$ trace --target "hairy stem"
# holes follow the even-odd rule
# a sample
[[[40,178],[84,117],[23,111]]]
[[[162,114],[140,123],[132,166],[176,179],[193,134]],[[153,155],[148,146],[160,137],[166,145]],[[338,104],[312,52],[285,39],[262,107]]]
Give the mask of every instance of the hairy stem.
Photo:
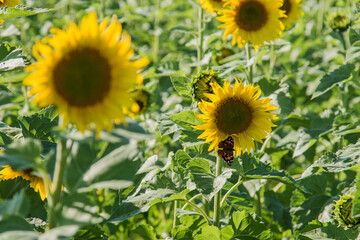
[[[221,189],[215,194],[214,199],[214,226],[219,227],[221,210],[220,202],[221,200]],[[220,175],[222,171],[222,160],[221,158],[217,156],[216,161],[216,177]]]
[[[55,210],[57,206],[60,202],[60,199],[63,182],[65,171],[67,158],[71,150],[73,144],[66,150],[66,140],[59,138],[57,145],[57,149],[55,167],[52,187],[50,189],[50,194],[48,198],[48,204],[49,208],[48,217],[48,228],[51,229],[56,227],[56,223]],[[59,120],[59,124],[61,127],[63,119],[60,115]]]
[[[180,201],[176,200],[174,202],[174,207],[173,222],[173,228],[175,228],[178,224],[178,219],[176,214],[176,210],[178,207],[179,202]]]
[[[245,180],[241,180],[243,179],[239,176],[238,182],[230,188],[224,196],[220,204],[220,208],[222,208],[224,205],[226,201],[226,200],[233,191],[239,187],[237,186],[240,186],[244,181],[245,183]]]
[[[250,61],[252,57],[251,50],[251,46],[248,42],[246,45],[247,62],[248,68],[248,80],[249,84],[252,84],[253,82],[253,64],[250,64]]]
[[[199,11],[198,26],[198,38],[197,55],[197,72],[200,72],[202,69],[201,63],[203,52],[203,41],[204,35],[203,37],[204,30],[204,26],[203,22],[204,12],[200,5],[199,7]]]

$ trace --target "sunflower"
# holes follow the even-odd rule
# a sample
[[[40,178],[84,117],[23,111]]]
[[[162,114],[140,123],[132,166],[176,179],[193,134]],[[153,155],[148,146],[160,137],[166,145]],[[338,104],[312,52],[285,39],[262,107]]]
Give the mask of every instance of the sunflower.
[[[47,196],[43,179],[42,178],[32,174],[33,170],[31,169],[27,169],[16,171],[13,170],[10,166],[6,165],[7,166],[3,166],[3,168],[0,172],[0,177],[2,180],[6,180],[13,179],[19,177],[20,177],[26,180],[30,181],[30,187],[34,189],[37,192],[39,192],[41,199],[44,200]]]
[[[301,0],[284,0],[284,2],[281,8],[280,9],[285,11],[285,15],[288,17],[284,17],[280,18],[280,19],[285,26],[289,28],[290,26],[291,28],[291,22],[297,22],[298,18],[299,15],[303,15],[303,13],[301,10],[302,5],[300,3]]]
[[[205,124],[204,125],[194,126],[194,128],[205,131],[197,138],[202,139],[206,139],[205,142],[211,142],[209,152],[213,149],[217,152],[219,147],[219,143],[231,136],[234,142],[234,149],[238,155],[247,151],[254,149],[254,140],[260,142],[272,131],[271,127],[277,126],[270,121],[278,118],[275,115],[266,111],[275,110],[278,108],[270,104],[271,98],[259,99],[261,92],[259,88],[252,85],[245,85],[236,78],[235,85],[231,88],[230,83],[226,80],[223,88],[216,83],[212,83],[214,94],[205,94],[212,102],[203,101],[198,105],[203,114],[196,113],[196,116],[202,120]]]
[[[225,5],[225,9],[221,12],[222,16],[216,18],[220,21],[225,23],[218,27],[225,28],[223,39],[225,40],[228,35],[233,33],[232,42],[233,46],[237,41],[240,48],[244,46],[247,42],[251,41],[255,49],[260,45],[264,46],[264,42],[269,42],[277,39],[284,29],[283,25],[279,18],[286,17],[283,11],[279,9],[282,5],[282,0],[228,0]]]
[[[203,71],[205,72],[200,72],[195,76],[192,79],[191,88],[193,100],[199,102],[202,100],[206,101],[210,101],[210,99],[203,94],[208,93],[213,93],[212,87],[210,84],[213,82],[220,84],[222,83],[222,79],[213,71]]]
[[[114,120],[124,118],[122,107],[131,105],[129,90],[136,84],[141,83],[141,75],[138,70],[148,64],[148,59],[142,58],[135,61],[129,60],[133,55],[133,50],[130,45],[132,38],[123,30],[115,15],[111,20],[107,17],[98,25],[96,12],[90,12],[88,16],[84,17],[80,24],[71,23],[65,31],[57,28],[50,29],[54,36],[46,38],[36,43],[33,49],[33,54],[38,61],[25,69],[30,72],[23,84],[31,87],[29,94],[34,96],[34,100],[41,108],[53,104],[57,106],[59,112],[63,117],[65,126],[72,121],[82,132],[90,126],[95,126],[98,134],[102,128],[112,129]]]
[[[124,107],[124,113],[127,114],[134,119],[135,117],[135,115],[144,113],[148,108],[150,100],[150,93],[147,91],[141,88],[139,88],[131,91],[130,90],[131,97],[131,101],[132,103],[130,108],[126,107]]]
[[[221,11],[223,7],[225,1],[221,0],[199,0],[197,1],[201,2],[201,6],[203,9],[207,9],[207,12],[209,12],[215,15],[216,15],[216,11]]]
[[[328,23],[332,30],[340,33],[346,31],[349,27],[351,23],[351,21],[348,15],[350,15],[343,12],[339,11],[329,13],[328,18]]]
[[[0,0],[0,7],[15,7],[17,5],[21,5],[22,3],[18,0]]]

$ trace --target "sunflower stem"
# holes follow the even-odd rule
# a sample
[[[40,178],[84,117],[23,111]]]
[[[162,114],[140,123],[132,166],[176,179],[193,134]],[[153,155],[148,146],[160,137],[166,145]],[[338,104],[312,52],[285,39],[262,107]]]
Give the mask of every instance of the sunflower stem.
[[[187,204],[191,205],[195,210],[203,216],[209,225],[211,225],[211,222],[209,218],[204,211],[195,204],[191,202],[188,200],[184,200]]]
[[[218,227],[220,226],[220,222],[221,204],[220,206],[221,198],[221,189],[215,194],[214,199],[214,226]],[[221,174],[222,170],[222,160],[218,155],[216,158],[216,177],[217,177]]]
[[[187,201],[191,202],[197,198],[203,195],[199,193],[200,194],[198,194],[194,196],[190,199]],[[185,205],[181,208],[184,210],[188,205],[188,203],[184,204]]]
[[[264,152],[265,149],[267,145],[270,141],[272,137],[273,137],[275,133],[281,129],[283,125],[282,125],[278,127],[273,131],[272,132],[269,137],[265,140],[260,150],[258,151],[260,152]]]
[[[173,228],[175,228],[178,224],[178,220],[176,212],[176,210],[178,207],[179,202],[180,201],[176,200],[174,202],[174,206],[173,221]]]
[[[248,80],[249,84],[252,84],[253,82],[253,64],[250,64],[250,63],[252,56],[251,51],[251,47],[249,43],[247,43],[246,46],[247,63],[248,67]]]
[[[256,199],[255,197],[256,203],[256,214],[260,217],[262,216],[261,201],[261,197],[260,190],[256,192]]]
[[[156,0],[155,4],[155,8],[154,25],[154,43],[153,58],[154,64],[157,65],[159,61],[159,57],[160,41],[160,30],[159,26],[160,20],[160,0]]]
[[[57,207],[60,202],[61,191],[62,189],[63,181],[66,165],[66,161],[72,147],[72,143],[68,149],[66,149],[66,139],[60,138],[57,144],[57,149],[55,167],[52,187],[50,189],[50,194],[48,198],[48,204],[49,208],[48,217],[48,229],[56,228],[56,220],[55,211]],[[63,120],[62,115],[59,118],[59,126],[62,126]]]
[[[274,68],[276,60],[276,56],[274,48],[274,46],[272,43],[270,46],[270,51],[269,55],[270,54],[269,73],[269,77],[271,77],[273,73]]]
[[[204,34],[203,36],[204,30],[203,22],[204,12],[201,6],[199,4],[199,11],[198,28],[198,38],[197,55],[197,64],[198,64],[197,68],[197,72],[199,72],[202,70],[201,59],[202,61],[203,49],[203,42]]]
[[[323,27],[324,17],[324,15],[327,10],[327,1],[329,0],[320,0],[319,8],[319,12],[317,22],[317,29],[316,29],[318,37],[320,35]]]
[[[224,205],[226,201],[226,200],[233,191],[239,187],[237,186],[240,186],[243,182],[244,184],[245,180],[242,180],[241,176],[239,176],[238,182],[230,188],[224,196],[220,204],[220,208],[222,208]]]
[[[106,0],[100,0],[100,5],[99,14],[100,20],[103,20],[105,15],[105,5],[104,1]]]
[[[347,47],[346,42],[344,37],[343,32],[338,32],[339,37],[343,47],[344,51],[344,53],[347,49]]]

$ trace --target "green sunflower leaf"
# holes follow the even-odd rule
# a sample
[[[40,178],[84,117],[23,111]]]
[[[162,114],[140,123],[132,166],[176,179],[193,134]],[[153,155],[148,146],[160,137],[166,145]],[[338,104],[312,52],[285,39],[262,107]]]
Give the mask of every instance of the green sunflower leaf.
[[[13,239],[15,240],[16,239],[11,237],[10,238],[11,234],[9,234],[9,238],[4,238],[6,237],[3,237],[8,235],[5,233],[14,232],[30,231],[32,230],[32,226],[23,218],[18,216],[9,216],[0,221],[0,239]],[[25,238],[16,238],[19,239],[27,239]],[[30,238],[28,239],[32,239],[34,238]]]
[[[23,68],[25,67],[25,63],[24,58],[22,55],[22,50],[19,48],[12,51],[5,57],[0,61],[0,72],[9,71],[18,68]]]
[[[20,125],[24,137],[29,137],[45,141],[56,142],[55,135],[51,133],[52,129],[58,125],[58,121],[57,119],[53,120],[51,118],[47,117],[47,113],[44,109],[42,113],[37,113],[27,116],[21,116],[18,118],[18,122]],[[53,111],[49,107],[50,112]]]
[[[137,172],[139,168],[139,162],[133,160],[137,153],[134,143],[128,145],[124,145],[114,150],[105,156],[94,163],[84,172],[83,169],[76,169],[81,173],[83,173],[82,179],[78,184],[78,191],[88,191],[92,189],[104,188],[119,189],[123,189],[128,187],[132,185]],[[77,164],[77,159],[84,157],[80,154],[73,160],[75,165]],[[89,161],[92,159],[90,155],[87,161]],[[73,170],[74,173],[77,170]],[[84,160],[80,160],[81,162]]]
[[[180,95],[184,98],[188,100],[191,100],[190,87],[191,79],[188,78],[183,76],[171,76],[171,80],[173,85],[175,89],[178,93]]]
[[[223,171],[220,175],[216,177],[213,175],[209,173],[199,172],[199,168],[194,168],[190,169],[191,173],[191,178],[192,180],[195,184],[198,191],[209,201],[213,198],[218,191],[220,191],[225,184],[228,178],[229,179],[232,175],[232,171],[231,169],[227,169]]]
[[[22,189],[22,190],[14,195],[13,198],[0,203],[0,215],[3,216],[9,215],[22,217],[26,217],[30,209],[29,210],[30,205],[29,200],[25,194],[25,189]],[[0,228],[1,229],[1,225]]]
[[[282,170],[276,170],[271,167],[272,166],[265,165],[261,165],[253,169],[245,172],[244,175],[245,178],[250,180],[251,179],[269,179],[281,182],[285,184],[290,185],[298,189],[303,192],[306,192],[306,190],[302,184],[292,178],[289,174]]]
[[[233,238],[247,239],[262,240],[268,240],[273,239],[273,237],[270,229],[262,223],[261,222],[259,218],[255,217],[244,211],[238,211],[233,213],[229,222],[233,228],[234,234]]]
[[[333,204],[337,197],[333,197],[327,191],[327,178],[325,174],[316,174],[300,180],[300,182],[305,188],[309,192],[303,193],[297,190],[294,191],[291,200],[291,205],[290,212],[293,219],[293,228],[296,230],[303,230],[311,221],[319,219],[319,216],[323,216],[325,218],[329,215],[328,210]],[[328,219],[324,219],[324,221],[330,221],[329,216]]]
[[[212,226],[206,226],[201,229],[201,234],[197,235],[194,239],[197,240],[206,240],[210,239],[215,240],[221,240],[221,233],[218,227]]]
[[[322,77],[319,84],[316,89],[312,96],[312,99],[316,98],[320,96],[328,91],[336,85],[336,84],[348,79],[355,68],[355,65],[350,63],[346,63],[337,69]]]
[[[110,222],[116,222],[125,220],[142,212],[147,212],[151,206],[157,203],[161,202],[165,199],[176,193],[176,190],[168,189],[161,188],[156,190],[148,190],[143,193],[141,193],[136,196],[130,196],[123,200],[121,204],[115,207],[115,209],[111,215],[109,219]]]
[[[56,217],[58,226],[75,225],[79,225],[77,226],[83,225],[94,224],[99,223],[105,221],[104,217],[103,217],[98,214],[99,210],[99,206],[96,204],[95,199],[91,197],[86,193],[77,193],[73,194],[64,196],[62,203],[62,207],[57,209],[56,213]]]
[[[20,170],[28,168],[35,168],[36,165],[41,165],[42,161],[40,155],[42,151],[42,147],[40,141],[33,139],[24,139],[23,141],[15,142],[7,146],[3,154],[0,155],[1,166],[9,165],[15,170]]]
[[[355,42],[354,42],[346,52],[346,61],[350,62],[354,62],[360,59],[360,40],[359,40]]]
[[[318,228],[305,233],[302,233],[299,237],[300,240],[310,240],[308,239],[315,240],[320,240],[335,239],[354,240],[359,239],[360,235],[360,233],[356,230],[351,229],[345,230],[344,228],[333,225],[329,225],[324,227]]]
[[[195,129],[191,126],[195,126],[204,124],[200,119],[195,116],[194,111],[190,110],[189,110],[174,114],[170,116],[169,117],[170,120],[182,127],[186,129],[186,130],[195,131]]]
[[[47,12],[54,11],[54,9],[39,8],[35,8],[19,5],[13,8],[6,7],[0,8],[0,20],[3,20],[11,18],[22,17],[34,15]]]
[[[315,172],[320,168],[327,172],[342,172],[360,163],[360,154],[359,149],[360,145],[360,141],[355,144],[351,144],[335,153],[331,152],[326,153],[317,160],[302,173],[302,178],[309,176]]]

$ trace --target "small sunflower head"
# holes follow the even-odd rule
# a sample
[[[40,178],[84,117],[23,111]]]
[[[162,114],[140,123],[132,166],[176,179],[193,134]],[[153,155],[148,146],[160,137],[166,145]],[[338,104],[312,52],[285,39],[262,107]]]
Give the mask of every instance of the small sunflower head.
[[[335,201],[335,208],[334,212],[336,219],[339,223],[339,225],[345,227],[350,228],[354,227],[360,223],[360,220],[358,219],[353,218],[352,214],[353,208],[353,196],[348,196],[344,195],[339,197],[341,198],[337,201]]]
[[[150,101],[150,93],[142,88],[138,88],[130,91],[131,98],[130,96],[131,104],[131,106],[129,107],[124,107],[124,113],[129,115],[130,117],[135,118],[135,115],[141,114],[145,112],[148,109]]]
[[[337,12],[330,13],[328,17],[328,23],[332,30],[336,32],[342,32],[346,31],[349,27],[351,22],[349,17],[343,12],[339,11],[335,11]]]
[[[213,71],[202,71],[204,72],[200,72],[195,76],[192,79],[191,87],[192,95],[194,102],[209,101],[210,101],[208,97],[204,95],[209,93],[211,94],[214,92],[211,85],[212,83],[216,83],[220,85],[222,84],[222,79]]]
[[[197,0],[201,3],[201,7],[214,15],[216,15],[216,12],[220,12],[222,9],[225,1],[221,0]]]
[[[39,192],[41,199],[44,200],[47,196],[47,191],[46,193],[44,182],[42,178],[37,176],[33,174],[34,170],[31,168],[29,168],[17,171],[13,170],[9,165],[2,166],[3,169],[0,172],[0,179],[5,180],[14,179],[18,177],[20,177],[25,180],[30,181],[30,187],[34,189],[34,191]]]
[[[223,87],[215,83],[211,83],[214,94],[204,93],[211,101],[200,101],[199,108],[203,114],[194,113],[196,116],[204,122],[204,125],[194,126],[194,128],[205,131],[197,138],[206,140],[204,142],[211,142],[209,152],[213,149],[217,152],[222,141],[231,137],[234,144],[233,150],[239,155],[245,152],[249,152],[256,147],[254,145],[254,140],[261,142],[263,138],[267,137],[272,130],[271,128],[275,126],[271,120],[277,119],[277,116],[267,111],[276,110],[278,108],[270,104],[271,98],[266,98],[260,99],[261,92],[258,87],[251,85],[245,85],[240,81],[236,79],[234,86],[232,88],[226,79]]]
[[[220,64],[222,60],[234,54],[234,53],[231,49],[227,48],[221,48],[219,52],[216,56],[215,59],[216,63]]]
[[[232,43],[234,46],[236,42],[240,48],[249,42],[252,42],[253,47],[257,50],[259,46],[265,46],[265,42],[270,43],[276,39],[278,39],[284,28],[283,24],[279,18],[286,17],[286,16],[280,8],[283,4],[283,0],[227,0],[225,4],[225,8],[217,19],[224,23],[218,27],[221,28],[225,28],[223,39],[226,39],[228,35],[232,34]]]
[[[19,5],[23,4],[18,0],[0,0],[0,7],[14,7],[18,5]]]
[[[283,4],[280,9],[284,11],[286,16],[286,17],[279,18],[285,26],[289,28],[290,26],[291,28],[291,22],[297,22],[298,18],[299,15],[303,15],[303,12],[301,11],[302,5],[300,2],[302,0],[284,0]]]

